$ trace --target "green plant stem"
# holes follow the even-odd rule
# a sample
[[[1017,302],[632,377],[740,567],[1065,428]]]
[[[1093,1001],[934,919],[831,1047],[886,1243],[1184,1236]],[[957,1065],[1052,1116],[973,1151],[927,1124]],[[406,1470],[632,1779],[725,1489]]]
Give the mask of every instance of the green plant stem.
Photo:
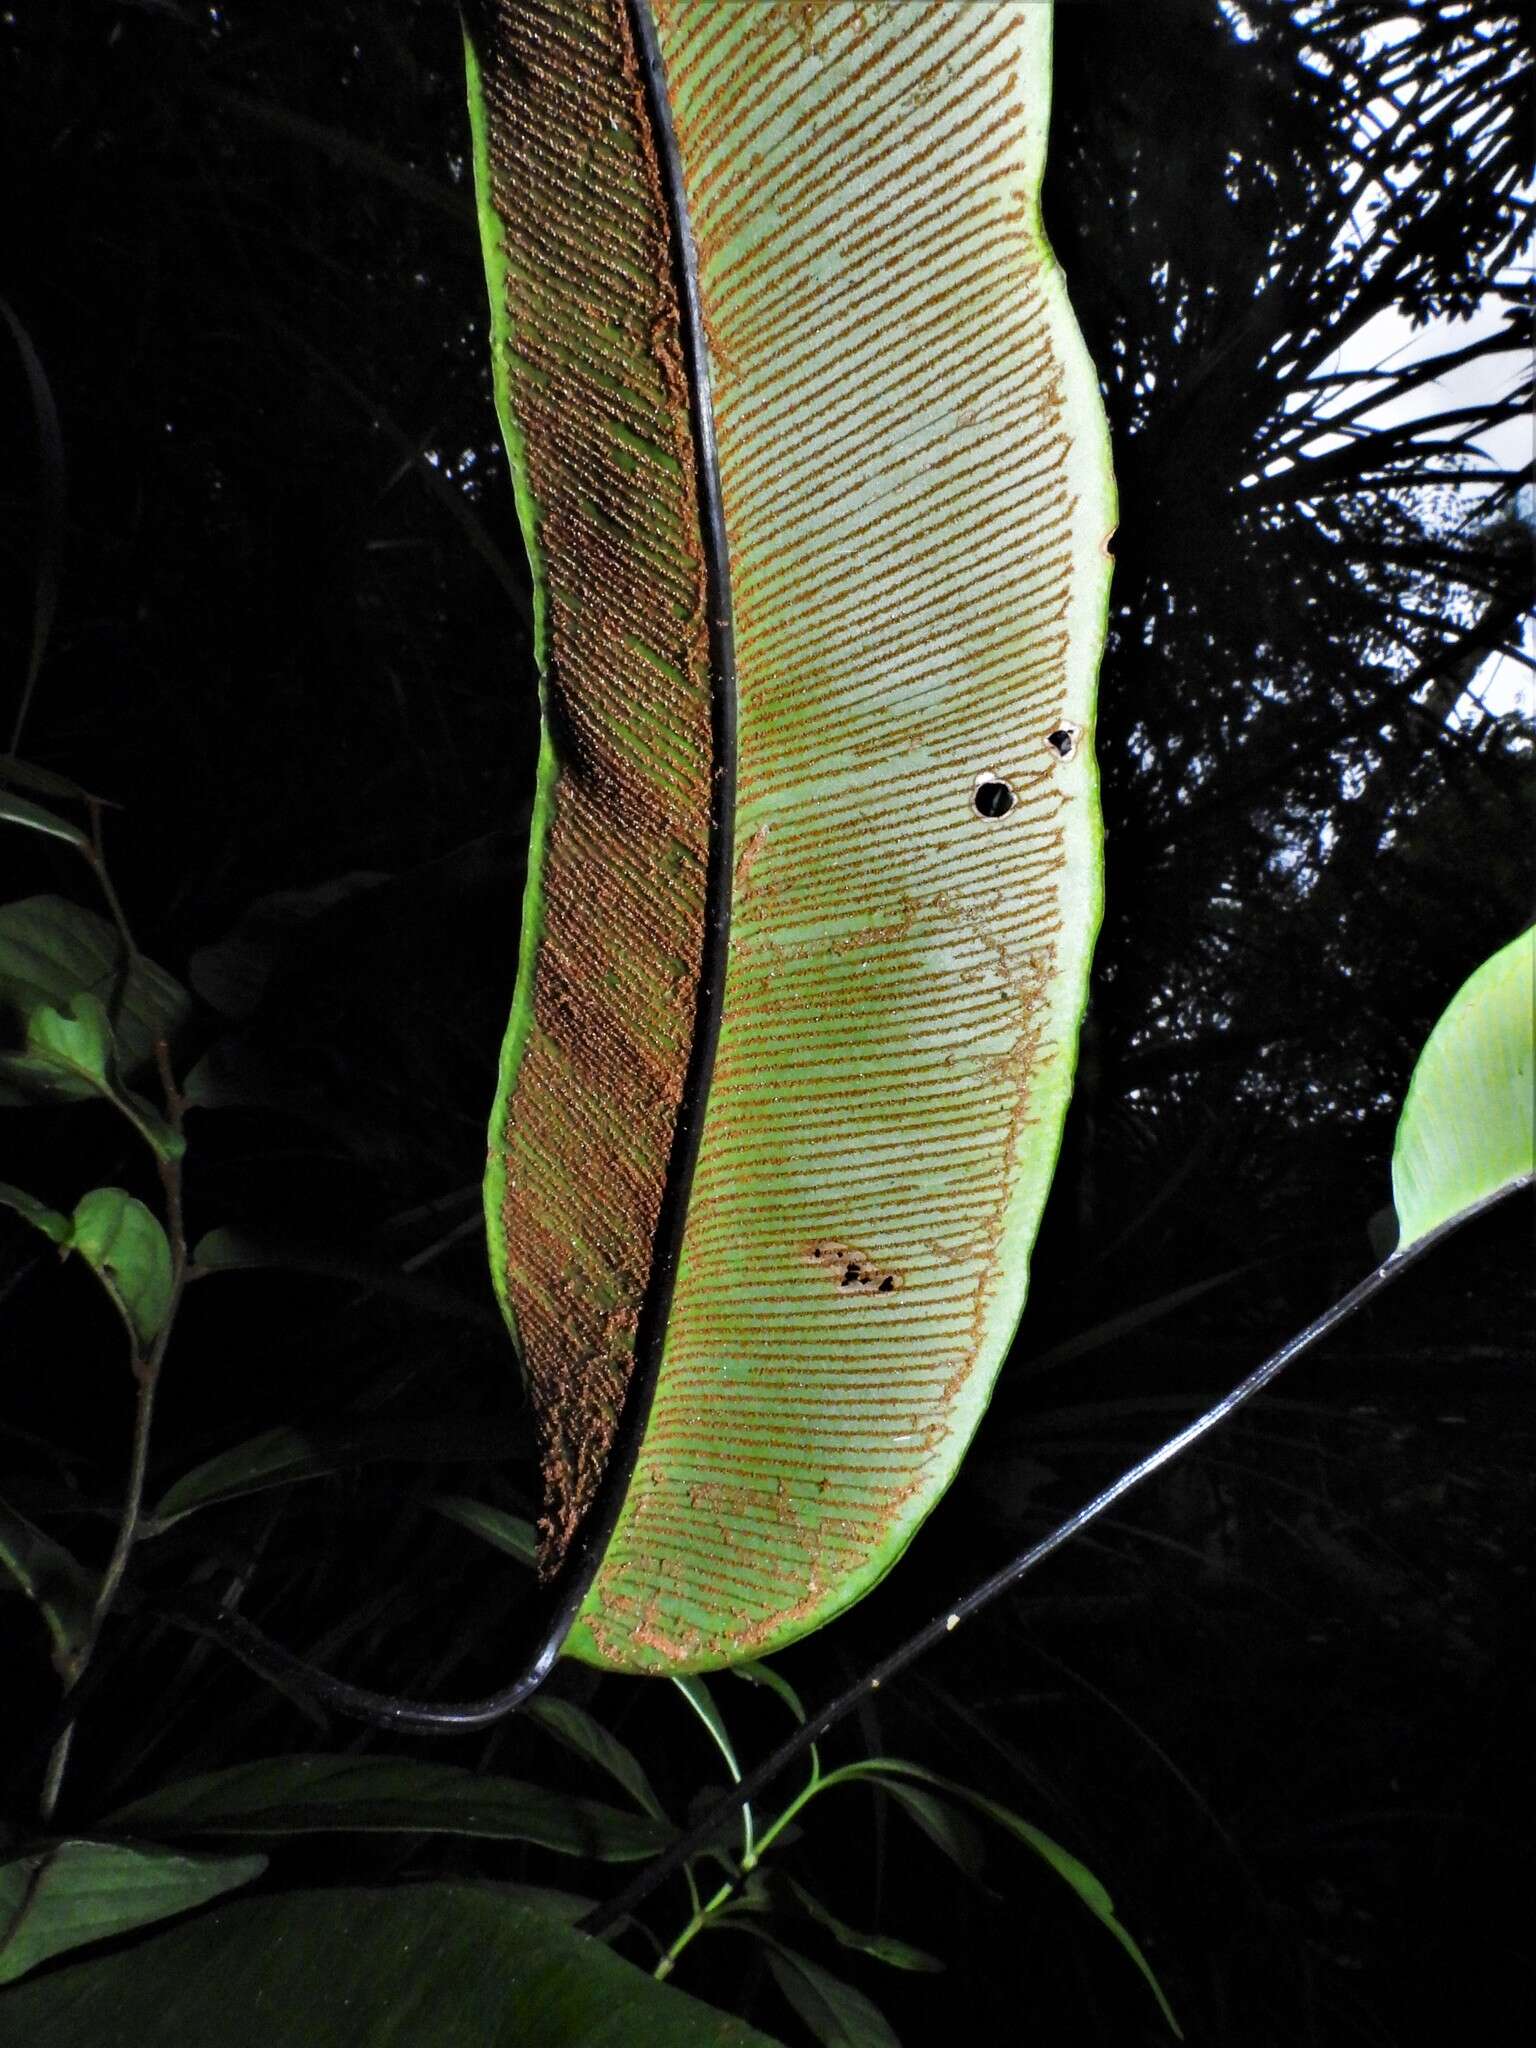
[[[816,1796],[838,1784],[855,1781],[868,1773],[864,1764],[858,1762],[822,1776],[813,1756],[812,1776],[800,1792],[759,1836],[754,1848],[744,1854],[738,1868],[707,1902],[700,1903],[690,1867],[685,1866],[694,1908],[689,1921],[666,1951],[653,1973],[658,1979],[668,1976],[686,1946],[713,1922],[717,1923],[735,1899],[743,1882],[760,1863],[766,1851]]]
[[[91,1662],[104,1623],[114,1605],[141,1529],[148,1458],[159,1378],[186,1283],[188,1263],[180,1158],[157,1157],[165,1199],[167,1234],[172,1260],[171,1292],[164,1319],[148,1352],[131,1360],[136,1386],[135,1413],[128,1472],[115,1540],[93,1606],[87,1637],[65,1678],[64,1696],[71,1694]],[[62,1729],[49,1756],[39,1801],[40,1820],[47,1825],[56,1808],[72,1745],[75,1723],[71,1721]],[[173,1078],[166,1041],[156,1041],[155,1053],[170,1123],[180,1136],[185,1104]]]

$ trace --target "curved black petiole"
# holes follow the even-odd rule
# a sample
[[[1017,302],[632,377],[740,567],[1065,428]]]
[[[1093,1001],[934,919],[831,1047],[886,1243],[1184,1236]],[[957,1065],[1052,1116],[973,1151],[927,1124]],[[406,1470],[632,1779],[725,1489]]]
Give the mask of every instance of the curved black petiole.
[[[1035,1567],[1147,1479],[1217,1427],[1271,1383],[1288,1366],[1388,1288],[1426,1252],[1465,1222],[1531,1181],[1526,1179],[1474,1205],[1402,1251],[1391,1255],[1332,1306],[1281,1347],[1194,1421],[1121,1475],[1040,1540],[987,1577],[909,1637],[834,1699],[808,1717],[784,1742],[744,1776],[623,1890],[576,1922],[581,1931],[599,1936],[613,1932],[664,1882],[733,1826],[739,1809],[762,1794],[775,1779],[880,1687],[899,1675],[969,1619],[1027,1576]]]

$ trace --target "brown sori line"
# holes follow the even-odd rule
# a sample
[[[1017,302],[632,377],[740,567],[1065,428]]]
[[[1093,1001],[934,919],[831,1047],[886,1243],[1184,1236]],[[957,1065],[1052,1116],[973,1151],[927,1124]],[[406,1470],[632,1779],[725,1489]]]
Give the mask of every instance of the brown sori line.
[[[846,145],[835,138],[818,154],[796,159],[781,185],[780,217],[789,225],[804,229],[818,211],[837,205],[844,158],[836,153]],[[846,214],[852,251],[883,247],[900,234],[884,210],[887,194],[883,192]],[[900,106],[888,107],[891,95],[908,90],[908,74],[893,71],[885,108],[871,114],[859,129],[859,148],[878,154],[910,121],[910,113]],[[944,143],[971,150],[978,121],[989,109],[978,105],[944,137]],[[999,105],[1009,89],[1005,75],[989,105]],[[728,235],[734,228],[736,216],[722,214],[721,232]],[[936,127],[942,120],[943,100],[933,102],[932,113]],[[961,95],[976,89],[969,77],[954,88]],[[872,241],[858,234],[863,224],[874,224]],[[943,159],[937,147],[928,160],[927,169]],[[921,178],[921,170],[908,175]],[[892,194],[904,189],[893,185]],[[798,204],[791,198],[803,194]]]
[[[915,618],[900,617],[886,630],[858,630],[858,646],[866,655],[910,648],[921,665],[931,671],[937,666],[938,647],[966,641],[965,616],[961,614],[942,643],[922,635],[922,614]],[[1000,546],[987,556],[987,571],[1022,592],[1042,582],[1048,587],[1027,612],[1041,611],[1065,582],[1059,567],[1070,559],[1069,538],[1053,554],[1032,557],[1021,575]],[[772,635],[762,631],[752,636],[753,653],[786,667],[811,656],[819,641],[812,631],[788,632]],[[956,569],[922,585],[921,599],[926,605],[955,589],[957,578],[967,591],[977,577],[976,564],[969,558]],[[840,692],[839,702],[854,707],[883,698],[885,670],[863,690]],[[838,608],[839,625],[851,635],[877,606],[873,601],[862,609]],[[829,681],[854,673],[864,664],[852,653],[820,670]],[[1066,507],[1040,526],[1048,537],[1055,528],[1070,528],[1071,508]],[[1016,659],[1021,639],[998,651],[998,659]],[[782,756],[775,750],[773,760],[792,759],[796,748],[788,747]],[[1044,665],[1044,657],[1023,672]],[[1006,507],[997,514],[999,524],[1006,515]],[[807,751],[815,752],[814,743],[804,742]],[[1054,678],[1059,691],[1059,664]],[[967,677],[977,673],[967,664]]]
[[[926,76],[936,76],[940,60],[930,58],[937,42],[952,40],[955,25],[929,15],[916,30],[909,27],[902,43],[908,54],[904,64],[885,70],[886,86],[866,94],[860,108],[870,108],[869,126],[895,95],[904,94],[923,79],[922,60],[929,59]],[[757,61],[747,58],[717,86],[712,97],[728,120],[731,107],[739,104],[746,89],[760,84],[764,74],[799,65],[799,54],[781,40],[777,49],[768,44]],[[888,65],[887,47],[877,35],[863,64],[848,68],[849,98],[854,98],[853,83],[874,68]],[[732,140],[749,149],[763,123],[734,122]],[[701,203],[722,177],[728,176],[728,165],[723,165],[701,182]],[[819,153],[805,158],[807,170],[812,170],[837,148],[834,141]],[[803,90],[789,104],[803,103],[809,95]],[[769,103],[785,104],[777,93]],[[701,137],[701,147],[707,151],[710,143]]]
[[[910,521],[914,479],[904,476],[868,502],[870,514],[856,526],[839,526],[832,518],[802,524],[797,530],[802,540],[813,540],[819,532],[837,532],[837,550],[827,556],[831,576],[818,578],[811,588],[817,593],[838,589],[848,580],[847,557],[854,556],[854,573],[858,565],[858,544],[883,531],[905,532]],[[968,492],[966,471],[960,466],[942,491],[924,490],[923,509],[933,518],[957,505],[988,506],[1000,492],[1017,488],[1018,472],[1028,468],[1034,481],[1042,483],[1067,462],[1068,440],[1051,422],[1028,437],[1028,444],[1044,443],[1049,452],[1048,460],[1031,459],[1022,447],[1012,476],[1000,477],[991,489],[978,495]],[[790,570],[761,573],[753,579],[754,596],[759,599],[783,583]]]
[[[1019,308],[1019,295],[1000,280],[979,305],[967,304],[967,315],[980,323],[988,320],[995,306],[1004,310],[1001,318],[990,322],[982,339],[944,359],[939,369],[921,351],[929,336],[942,333],[951,316],[947,310],[907,324],[914,353],[913,365],[899,379],[886,383],[887,399],[865,412],[850,409],[846,429],[823,439],[820,459],[823,467],[845,459],[848,453],[878,436],[881,446],[900,447],[910,435],[884,433],[888,423],[912,416],[911,394],[965,396],[972,387],[973,369],[991,367],[1000,352],[1015,344],[1038,324],[1038,311],[1031,307]],[[738,491],[733,503],[742,514],[766,495],[770,504],[783,484],[779,480],[783,465],[775,463],[769,473],[778,488],[771,490],[768,478],[748,491]],[[776,410],[790,416],[796,387],[778,379],[783,395]],[[771,422],[775,408],[771,408],[759,419],[759,428]],[[1048,358],[1037,375],[1043,379],[1052,373]],[[740,435],[741,415],[733,419],[732,436]],[[1017,376],[1018,354],[1009,359],[1010,370]],[[1030,381],[1017,386],[1021,396],[1032,389]],[[911,432],[932,431],[931,420]],[[807,471],[807,482],[819,472]]]

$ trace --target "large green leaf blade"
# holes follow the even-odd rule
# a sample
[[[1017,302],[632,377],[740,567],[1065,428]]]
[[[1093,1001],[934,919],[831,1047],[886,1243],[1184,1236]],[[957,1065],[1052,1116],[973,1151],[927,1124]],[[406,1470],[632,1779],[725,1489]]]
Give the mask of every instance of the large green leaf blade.
[[[1049,94],[1049,8],[829,4],[815,10],[663,0],[606,10],[562,0],[541,15],[495,0],[471,72],[500,402],[538,601],[548,714],[516,1006],[492,1128],[487,1207],[496,1275],[526,1361],[545,1446],[547,1559],[557,1563],[596,1500],[625,1397],[648,1408],[634,1487],[601,1493],[602,1555],[569,1649],[623,1670],[705,1671],[769,1653],[836,1615],[888,1571],[954,1475],[1014,1334],[1064,1117],[1100,904],[1100,826],[1091,738],[1114,514],[1104,413],[1038,210]],[[658,614],[653,560],[673,576],[678,532],[703,581],[678,573]],[[710,778],[700,782],[699,684],[708,682]],[[620,815],[643,835],[610,845]]]
[[[1412,1075],[1398,1127],[1392,1163],[1393,1198],[1400,1226],[1399,1254],[1461,1216],[1536,1176],[1536,927],[1532,927],[1481,965],[1457,993],[1433,1029]]]
[[[255,1854],[220,1857],[190,1855],[156,1845],[67,1839],[0,1863],[0,1983],[9,1983],[56,1954],[184,1912],[254,1879],[266,1866],[266,1856]],[[0,1993],[0,2040],[5,2039],[7,2003]]]
[[[86,1961],[0,1994],[0,2048],[328,2048],[770,2048],[770,2037],[654,1979],[550,1914],[488,1886],[442,1883],[394,1889],[337,1889],[232,1902],[119,1954]]]

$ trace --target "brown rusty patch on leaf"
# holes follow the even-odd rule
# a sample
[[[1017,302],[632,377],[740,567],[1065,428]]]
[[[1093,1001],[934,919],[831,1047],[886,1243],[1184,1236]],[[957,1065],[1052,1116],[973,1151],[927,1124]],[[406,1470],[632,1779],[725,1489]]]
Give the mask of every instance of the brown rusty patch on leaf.
[[[506,1275],[538,1421],[545,1487],[541,1564],[554,1570],[594,1497],[628,1388],[695,1026],[704,931],[712,762],[709,651],[694,453],[667,213],[624,0],[493,0],[485,73],[493,195],[509,265],[507,385],[522,435],[547,607],[546,704],[558,769],[539,885],[541,938],[532,967],[532,1024],[515,1077],[504,1130]]]

